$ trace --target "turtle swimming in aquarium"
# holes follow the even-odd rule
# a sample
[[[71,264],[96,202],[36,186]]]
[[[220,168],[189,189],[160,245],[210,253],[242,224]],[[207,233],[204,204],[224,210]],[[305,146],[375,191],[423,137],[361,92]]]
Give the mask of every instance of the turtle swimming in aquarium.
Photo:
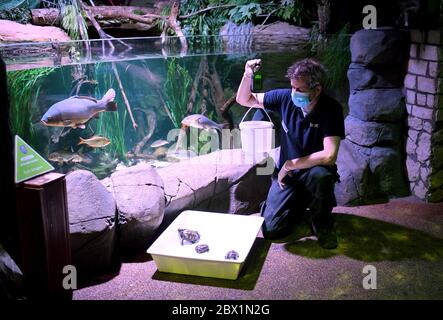
[[[185,241],[191,244],[193,244],[197,243],[200,239],[200,235],[197,231],[186,229],[178,229],[179,235],[181,239],[181,244],[183,245]]]
[[[202,253],[209,252],[209,246],[206,244],[200,244],[195,247],[195,251],[200,254]]]
[[[237,252],[233,250],[230,251],[226,254],[225,259],[233,260],[237,260],[239,257],[239,256],[238,252]]]

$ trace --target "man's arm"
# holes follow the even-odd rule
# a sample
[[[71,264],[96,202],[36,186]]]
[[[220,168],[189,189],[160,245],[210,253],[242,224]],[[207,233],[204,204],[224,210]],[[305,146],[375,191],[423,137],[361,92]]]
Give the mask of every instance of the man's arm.
[[[303,157],[285,161],[284,168],[287,170],[305,169],[310,168],[314,166],[321,165],[331,165],[335,164],[337,157],[341,138],[337,136],[329,136],[324,138],[323,142],[324,148],[322,151],[316,152],[304,157]]]
[[[253,74],[253,70],[252,70],[255,65],[260,63],[260,59],[256,59],[254,60],[250,60],[246,62],[244,75],[243,74],[242,80],[238,89],[236,97],[236,102],[243,106],[248,107],[264,108],[263,103],[264,93],[252,93],[250,89]]]

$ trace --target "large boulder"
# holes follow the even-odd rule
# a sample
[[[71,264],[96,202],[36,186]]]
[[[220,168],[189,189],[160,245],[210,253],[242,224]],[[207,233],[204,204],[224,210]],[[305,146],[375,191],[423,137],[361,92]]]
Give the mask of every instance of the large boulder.
[[[360,30],[353,34],[350,45],[352,57],[351,58],[352,62],[359,63],[368,66],[379,66],[396,64],[400,65],[409,58],[409,32],[386,28],[378,28],[380,29]]]
[[[369,147],[377,145],[397,145],[401,139],[403,127],[401,123],[383,123],[371,121],[363,121],[351,116],[347,116],[345,120],[345,128],[346,138],[356,144]]]
[[[70,231],[70,240],[73,264],[79,269],[86,270],[90,272],[108,268],[112,266],[115,243],[116,215],[116,206],[115,201],[112,195],[100,182],[93,173],[85,170],[77,170],[70,173],[66,176],[67,195]]]
[[[369,159],[369,167],[371,171],[372,180],[374,183],[374,188],[381,194],[388,196],[401,197],[409,195],[409,187],[407,179],[405,160],[398,148],[386,147],[373,147],[371,150],[371,155]]]
[[[130,167],[121,169],[112,174],[110,178],[103,180],[102,183],[113,193],[117,206],[118,217],[120,246],[123,251],[130,252],[145,248],[163,219],[165,207],[165,198],[163,181],[153,167],[148,164],[140,164]]]
[[[0,299],[1,301],[21,299],[23,298],[24,291],[23,290],[23,275],[21,271],[17,265],[0,243]]]
[[[5,20],[0,20],[0,41],[3,42],[55,42],[60,41],[62,42],[71,40],[69,36],[61,29],[57,27],[51,26],[38,26],[30,24],[21,24],[13,21]]]
[[[358,90],[375,89],[398,88],[403,87],[404,77],[405,72],[399,72],[399,66],[390,67],[392,66],[374,67],[370,68],[366,66],[356,63],[351,63],[348,70],[347,74],[351,91]]]
[[[357,205],[365,203],[365,196],[367,192],[368,185],[369,167],[367,150],[354,144],[348,140],[343,140],[340,146],[337,161],[338,173],[340,176],[340,182],[335,185],[335,194],[338,205]]]
[[[167,167],[158,169],[158,173],[164,181],[165,193],[167,200],[164,223],[168,225],[182,210],[193,209],[231,213],[252,213],[258,211],[258,206],[266,197],[271,181],[270,174],[257,174],[257,170],[261,165],[248,159],[240,149],[230,149],[228,150],[220,150],[188,160],[173,164]],[[270,158],[271,174],[274,167],[274,161]],[[262,157],[257,161],[264,161]]]
[[[337,161],[338,171],[341,181],[335,187],[335,194],[339,205],[354,205],[367,204],[385,201],[391,197],[399,197],[409,195],[409,189],[406,179],[404,163],[401,154],[396,148],[388,147],[363,147],[353,143],[346,139],[341,143]]]
[[[234,149],[232,150],[221,150],[212,155],[218,159],[215,191],[212,197],[202,203],[198,204],[197,208],[204,210],[222,212],[227,212],[237,214],[250,214],[258,211],[260,203],[266,199],[268,191],[271,185],[271,176],[275,167],[275,163],[272,157],[259,157],[255,159],[248,158],[240,149]]]
[[[400,122],[405,118],[406,112],[403,93],[401,88],[396,89],[372,89],[361,91],[352,91],[349,98],[349,114],[361,120],[366,121]]]

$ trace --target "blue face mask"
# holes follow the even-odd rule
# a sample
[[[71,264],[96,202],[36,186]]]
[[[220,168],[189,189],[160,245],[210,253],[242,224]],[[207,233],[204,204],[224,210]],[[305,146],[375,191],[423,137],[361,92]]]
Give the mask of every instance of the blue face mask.
[[[291,96],[293,102],[295,106],[303,109],[304,110],[308,107],[311,102],[311,101],[309,98],[309,93],[305,93],[294,91],[292,91]]]

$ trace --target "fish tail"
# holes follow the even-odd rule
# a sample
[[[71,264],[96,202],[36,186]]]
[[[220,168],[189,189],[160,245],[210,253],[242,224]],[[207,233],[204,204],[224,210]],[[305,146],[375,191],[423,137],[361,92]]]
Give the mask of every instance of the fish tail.
[[[114,99],[116,94],[114,88],[113,90],[112,88],[108,90],[103,97],[102,100],[107,102],[115,100]]]
[[[104,110],[109,111],[116,111],[117,109],[117,103],[113,101],[108,102],[106,105],[106,109]]]
[[[80,143],[79,141],[78,145],[85,144],[85,140],[81,137],[80,138]]]

